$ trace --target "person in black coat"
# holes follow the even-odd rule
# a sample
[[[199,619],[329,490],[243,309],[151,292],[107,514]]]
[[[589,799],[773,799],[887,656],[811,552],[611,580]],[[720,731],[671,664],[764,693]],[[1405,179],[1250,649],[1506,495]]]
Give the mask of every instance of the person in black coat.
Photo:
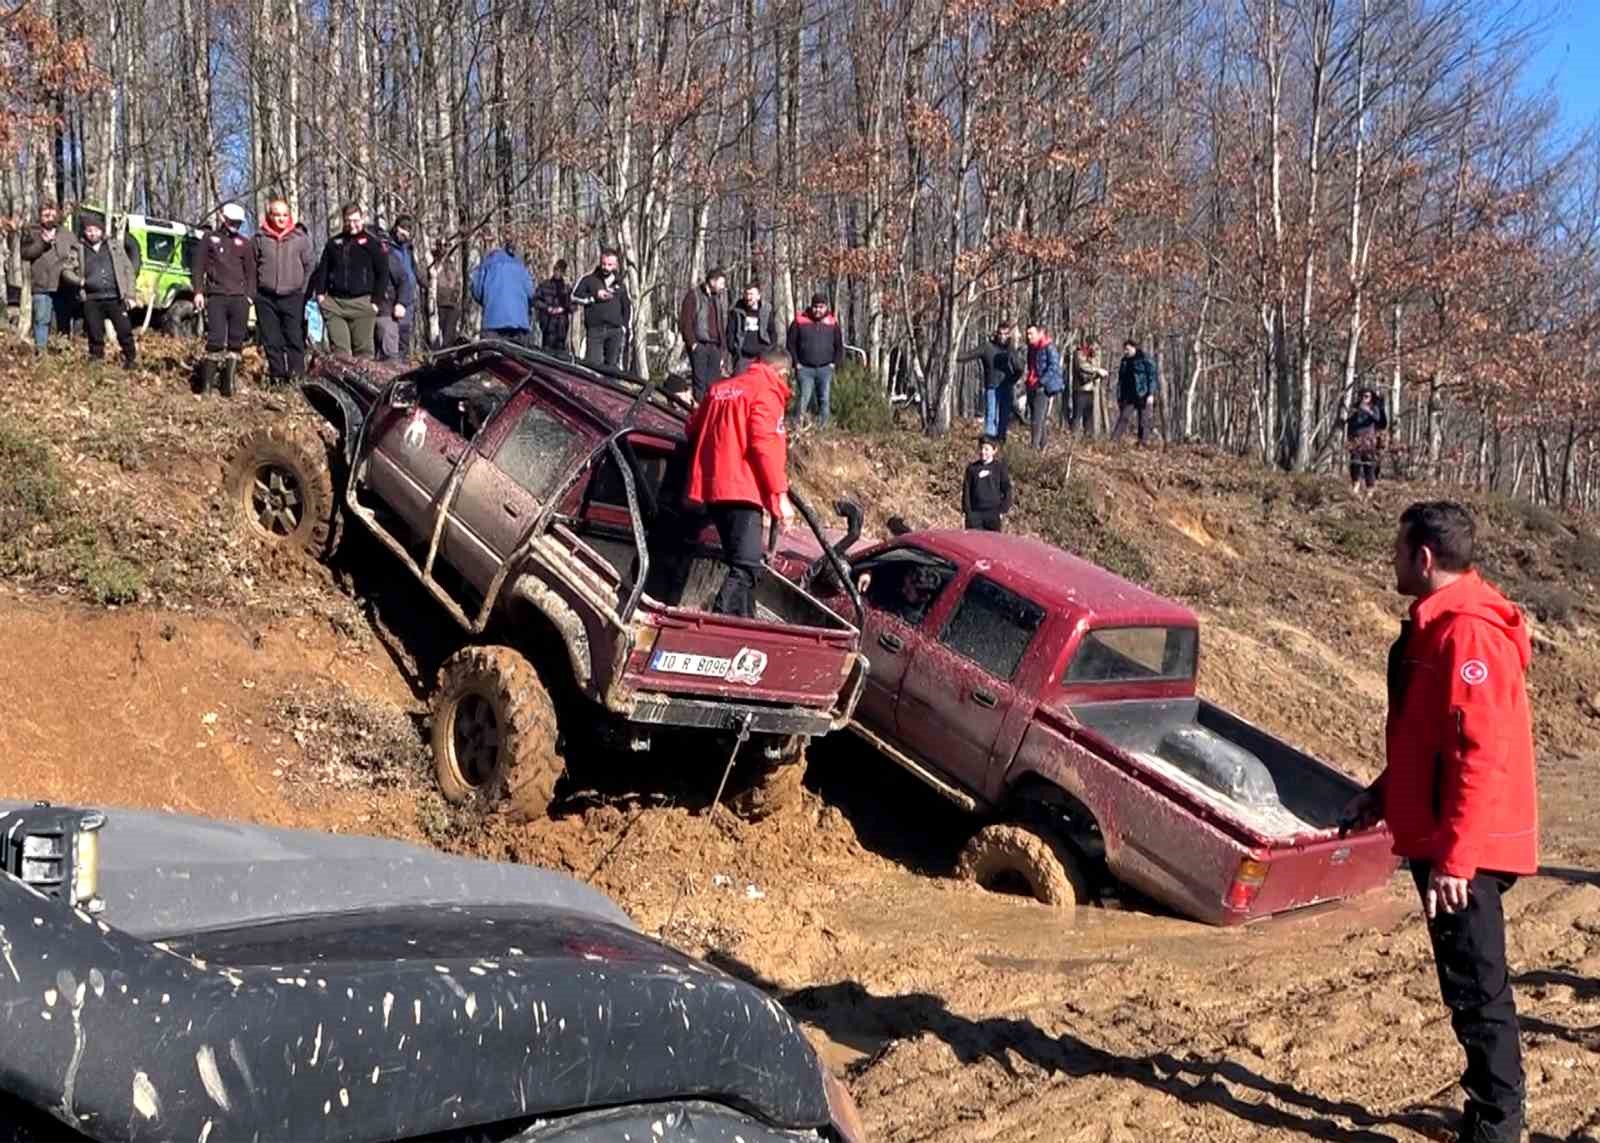
[[[1352,495],[1370,498],[1377,479],[1382,439],[1381,434],[1389,427],[1383,399],[1372,388],[1363,388],[1359,394],[1356,407],[1351,411],[1346,423],[1347,447],[1350,459],[1349,469],[1352,483]]]
[[[998,457],[998,441],[993,435],[985,434],[979,438],[979,458],[970,464],[965,473],[962,490],[962,510],[966,529],[1002,531],[1002,517],[1012,507],[1012,486],[1004,460]]]
[[[555,262],[551,278],[538,285],[533,298],[534,317],[540,330],[542,347],[550,352],[565,353],[570,352],[570,323],[573,303],[572,290],[566,279],[567,264],[563,258]]]

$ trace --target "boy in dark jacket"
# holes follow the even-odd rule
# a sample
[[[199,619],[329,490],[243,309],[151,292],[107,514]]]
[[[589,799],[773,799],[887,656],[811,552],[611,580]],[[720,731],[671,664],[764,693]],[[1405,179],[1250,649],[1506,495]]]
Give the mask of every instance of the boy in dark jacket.
[[[572,289],[566,279],[567,263],[562,259],[554,263],[552,276],[536,288],[533,300],[534,315],[540,330],[542,348],[553,353],[570,353],[570,325],[572,305]]]
[[[1012,486],[1004,460],[998,457],[998,441],[993,435],[985,434],[979,438],[979,458],[969,465],[964,476],[962,492],[962,510],[966,529],[1002,531],[1002,517],[1012,507]]]

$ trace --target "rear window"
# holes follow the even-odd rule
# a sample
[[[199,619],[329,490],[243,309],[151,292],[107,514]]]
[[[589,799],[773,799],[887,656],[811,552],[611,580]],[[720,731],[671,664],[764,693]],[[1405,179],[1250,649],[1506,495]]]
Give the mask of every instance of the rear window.
[[[1001,680],[1012,678],[1045,616],[1044,608],[980,576],[974,578],[940,634],[940,642]]]
[[[1150,626],[1092,629],[1085,636],[1066,673],[1065,683],[1084,683],[1177,680],[1192,679],[1195,673],[1199,632],[1193,628]]]

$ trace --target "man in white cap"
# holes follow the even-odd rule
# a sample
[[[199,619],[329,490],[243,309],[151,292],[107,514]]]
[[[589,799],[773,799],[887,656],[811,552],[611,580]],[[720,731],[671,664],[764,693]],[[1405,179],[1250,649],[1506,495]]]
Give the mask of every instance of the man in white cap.
[[[206,354],[199,366],[196,390],[203,394],[215,384],[222,396],[233,397],[239,356],[247,334],[250,300],[257,282],[257,255],[254,243],[240,233],[246,211],[237,203],[226,203],[221,210],[222,225],[203,236],[193,263],[194,301],[206,314]]]

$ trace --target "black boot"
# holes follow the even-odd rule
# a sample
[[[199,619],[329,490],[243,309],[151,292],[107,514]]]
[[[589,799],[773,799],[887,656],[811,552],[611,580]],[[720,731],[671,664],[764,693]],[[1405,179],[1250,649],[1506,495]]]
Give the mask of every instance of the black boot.
[[[235,378],[236,370],[240,360],[237,354],[229,353],[221,364],[218,376],[218,386],[220,394],[226,398],[232,398],[235,394]]]
[[[212,355],[206,355],[199,360],[196,370],[193,387],[195,394],[205,396],[213,387],[216,379],[217,365]]]

